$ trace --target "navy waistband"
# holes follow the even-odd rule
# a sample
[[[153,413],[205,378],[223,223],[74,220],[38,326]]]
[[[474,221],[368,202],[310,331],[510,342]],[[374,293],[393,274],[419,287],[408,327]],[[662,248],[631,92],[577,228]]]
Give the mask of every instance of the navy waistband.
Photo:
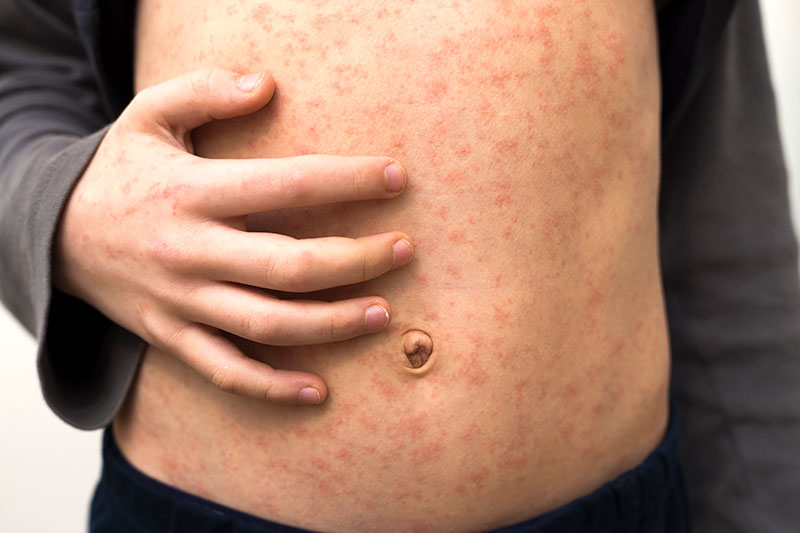
[[[583,497],[545,514],[523,522],[493,530],[498,533],[577,533],[581,532],[604,533],[684,533],[689,531],[687,511],[682,479],[677,457],[678,419],[673,407],[665,438],[642,464]],[[103,472],[92,503],[90,530],[94,533],[113,532],[155,532],[164,531],[174,533],[230,532],[239,533],[264,532],[301,532],[305,530],[261,519],[190,494],[162,483],[142,473],[127,461],[118,448],[109,427],[103,436]]]
[[[674,404],[670,406],[670,416],[667,431],[660,445],[638,466],[589,494],[552,511],[521,523],[496,529],[494,533],[573,533],[580,532],[605,533],[689,533],[688,511],[682,475],[678,459],[679,418]]]

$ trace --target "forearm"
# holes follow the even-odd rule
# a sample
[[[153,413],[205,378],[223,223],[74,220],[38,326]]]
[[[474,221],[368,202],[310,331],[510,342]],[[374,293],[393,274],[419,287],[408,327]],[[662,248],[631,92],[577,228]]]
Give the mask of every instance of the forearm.
[[[683,414],[683,458],[695,526],[702,531],[789,531],[800,521],[794,502],[800,493],[800,404],[797,393],[800,382],[800,300],[797,275],[797,250],[790,219],[785,176],[756,2],[744,2],[738,8],[715,60],[696,98],[665,151],[662,197],[662,255],[674,361],[673,389]]]
[[[70,12],[63,2],[5,2],[0,8],[0,188],[0,294],[3,302],[39,341],[39,371],[46,400],[57,413],[69,422],[85,427],[101,425],[111,413],[100,414],[93,408],[103,404],[118,404],[127,387],[123,383],[109,389],[108,373],[114,365],[99,359],[100,345],[113,325],[91,308],[52,289],[52,248],[59,217],[73,187],[103,137],[103,125],[110,120],[103,107],[93,70],[82,46]],[[133,354],[126,367],[135,364],[136,347],[129,335],[122,333],[121,338],[135,349],[120,354]]]

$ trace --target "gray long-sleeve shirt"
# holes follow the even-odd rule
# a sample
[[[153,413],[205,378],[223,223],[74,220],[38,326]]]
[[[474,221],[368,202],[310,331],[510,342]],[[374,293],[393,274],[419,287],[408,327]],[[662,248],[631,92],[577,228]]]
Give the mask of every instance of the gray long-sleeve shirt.
[[[700,0],[659,0],[658,5],[664,111],[662,121],[661,251],[673,360],[673,393],[683,418],[682,456],[694,526],[700,532],[788,532],[800,530],[800,401],[800,290],[797,277],[797,250],[789,216],[785,176],[756,0]],[[8,0],[0,5],[0,296],[7,307],[40,340],[38,362],[43,392],[50,407],[67,422],[86,429],[107,424],[123,401],[145,343],[87,305],[51,288],[51,249],[58,218],[69,193],[102,138],[105,128],[132,98],[132,33],[134,1],[60,0]]]

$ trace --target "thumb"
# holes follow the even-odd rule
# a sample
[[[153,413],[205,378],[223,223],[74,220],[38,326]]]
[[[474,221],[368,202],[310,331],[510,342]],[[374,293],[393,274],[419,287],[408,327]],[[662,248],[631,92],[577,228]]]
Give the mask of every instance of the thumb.
[[[176,77],[143,90],[132,100],[129,110],[136,120],[146,124],[162,126],[172,132],[178,139],[182,139],[188,131],[213,120],[230,118],[252,113],[263,107],[272,97],[274,90],[274,79],[266,72],[241,75],[234,72],[217,68],[203,68]]]

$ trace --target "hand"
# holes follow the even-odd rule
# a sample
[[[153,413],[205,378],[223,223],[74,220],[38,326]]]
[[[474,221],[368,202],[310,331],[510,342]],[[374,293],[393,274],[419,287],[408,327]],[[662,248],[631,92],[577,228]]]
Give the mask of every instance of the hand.
[[[273,159],[211,160],[192,155],[191,130],[209,121],[253,113],[264,106],[273,94],[274,82],[268,74],[242,76],[215,68],[189,73],[141,91],[112,125],[67,203],[56,238],[55,285],[90,304],[155,347],[176,355],[225,391],[286,403],[320,403],[328,394],[322,378],[311,373],[277,370],[244,355],[222,332],[264,344],[289,346],[332,342],[382,330],[390,322],[391,306],[379,296],[329,302],[278,299],[265,290],[307,292],[365,281],[408,263],[414,255],[410,239],[402,232],[389,232],[356,239],[334,237],[298,240],[285,235],[246,232],[246,215],[269,210],[358,200],[395,198],[405,189],[406,175],[400,164],[387,157],[347,157],[318,155]]]

